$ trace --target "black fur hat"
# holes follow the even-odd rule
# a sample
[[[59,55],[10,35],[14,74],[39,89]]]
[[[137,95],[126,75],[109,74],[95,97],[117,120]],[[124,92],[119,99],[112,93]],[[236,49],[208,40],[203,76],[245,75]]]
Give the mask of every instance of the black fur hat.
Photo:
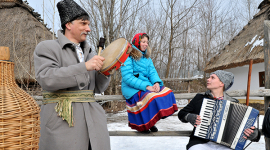
[[[61,21],[61,26],[62,26],[71,21],[72,21],[78,17],[83,16],[81,15],[85,15],[89,16],[87,12],[76,3],[75,1],[71,0],[61,0],[61,1],[57,3],[57,6],[59,13]]]

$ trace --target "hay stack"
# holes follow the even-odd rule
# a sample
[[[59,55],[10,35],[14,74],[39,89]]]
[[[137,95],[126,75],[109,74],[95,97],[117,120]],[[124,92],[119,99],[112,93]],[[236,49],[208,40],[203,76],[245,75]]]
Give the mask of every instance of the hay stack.
[[[43,21],[38,13],[34,12],[33,8],[20,0],[0,0],[0,36],[1,34],[0,42],[0,46],[5,46],[10,48],[10,53],[11,59],[15,64],[15,76],[16,82],[24,84],[27,79],[27,82],[35,82],[35,76],[33,58],[33,53],[37,44],[44,40],[49,40],[53,38],[52,32],[44,25]]]

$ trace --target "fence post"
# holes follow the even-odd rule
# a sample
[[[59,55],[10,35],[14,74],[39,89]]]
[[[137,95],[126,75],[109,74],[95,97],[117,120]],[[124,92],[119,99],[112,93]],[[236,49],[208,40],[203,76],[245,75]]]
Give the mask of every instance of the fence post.
[[[270,21],[268,20],[264,20],[264,55],[265,71],[265,89],[270,89],[270,59],[269,61],[270,53],[269,41],[270,27]],[[270,97],[269,96],[265,96],[264,102],[265,106],[264,112],[266,112],[267,109],[270,101]],[[270,139],[265,137],[265,146],[266,150],[270,150],[270,143],[268,143],[270,140]]]

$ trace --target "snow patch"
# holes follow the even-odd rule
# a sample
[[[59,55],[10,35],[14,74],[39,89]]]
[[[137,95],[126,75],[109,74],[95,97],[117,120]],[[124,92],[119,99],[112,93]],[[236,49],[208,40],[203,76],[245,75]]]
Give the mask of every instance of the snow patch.
[[[110,136],[111,149],[114,150],[147,150],[145,149],[159,150],[170,149],[175,150],[177,149],[182,150],[186,149],[186,145],[189,141],[189,137],[179,136],[159,136],[161,137],[153,136],[152,137],[146,136]],[[156,125],[160,132],[161,131],[175,131],[192,130],[193,126],[189,123],[183,123],[179,120],[177,116],[171,116],[167,118],[159,120]],[[127,126],[129,125],[128,124],[127,119],[126,121],[110,123],[108,125],[108,130],[111,131],[136,131]],[[254,142],[246,149],[251,150],[256,150],[261,149],[259,150],[265,149],[265,143],[264,136],[262,136],[259,142]],[[260,115],[259,121],[260,123],[260,129],[262,128],[262,124],[264,116]],[[118,116],[127,115],[127,112],[123,111],[118,114],[112,114]],[[255,123],[255,127],[256,125],[258,123]],[[176,114],[178,113],[177,111]]]
[[[260,35],[256,41],[257,35],[255,35],[251,41],[246,43],[244,47],[249,46],[247,45],[252,45],[251,49],[250,50],[251,53],[253,49],[257,46],[263,46],[264,39],[261,39],[260,41]]]
[[[250,52],[257,46],[263,46],[264,40],[265,39],[258,40],[260,39],[256,40],[253,44],[252,48],[251,48]]]
[[[191,78],[198,79],[202,79],[203,77],[203,75],[196,75]]]
[[[257,35],[255,35],[251,41],[246,43],[244,47],[245,47],[252,44],[254,42],[257,37]]]

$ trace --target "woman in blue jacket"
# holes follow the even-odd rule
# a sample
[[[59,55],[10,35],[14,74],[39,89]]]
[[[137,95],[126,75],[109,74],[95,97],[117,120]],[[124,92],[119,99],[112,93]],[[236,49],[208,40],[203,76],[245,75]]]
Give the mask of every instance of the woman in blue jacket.
[[[122,84],[122,88],[121,86],[123,96],[126,98],[126,105],[128,114],[129,124],[131,128],[143,133],[157,132],[158,130],[155,125],[157,121],[171,115],[178,110],[173,92],[168,88],[163,86],[163,82],[159,77],[157,72],[150,57],[151,51],[148,45],[149,36],[145,33],[139,33],[134,36],[132,43],[132,50],[129,57],[128,57],[123,66],[121,66]]]

